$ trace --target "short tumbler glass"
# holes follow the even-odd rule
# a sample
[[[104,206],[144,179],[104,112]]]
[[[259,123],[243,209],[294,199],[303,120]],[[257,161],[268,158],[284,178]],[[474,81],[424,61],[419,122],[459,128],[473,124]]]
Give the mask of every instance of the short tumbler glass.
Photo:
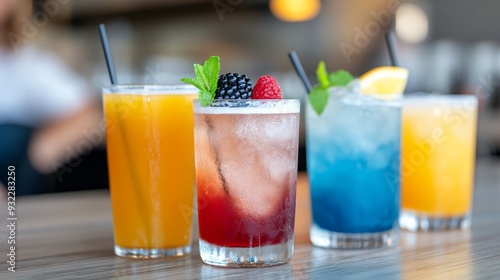
[[[411,231],[424,230],[436,230],[466,228],[470,227],[473,190],[477,117],[477,100],[474,96],[466,95],[414,94],[405,97],[403,108],[402,165],[402,210],[400,218],[400,227]]]
[[[300,100],[215,100],[210,107],[202,107],[198,101],[194,101],[195,125],[195,159],[198,206],[200,256],[205,263],[218,266],[241,267],[267,266],[287,263],[293,254],[293,242],[298,155]]]
[[[310,186],[312,213],[312,225],[310,231],[310,237],[313,244],[320,247],[333,248],[367,248],[396,245],[399,240],[398,218],[400,206],[400,146],[401,124],[401,99],[396,95],[390,95],[380,98],[361,94],[351,86],[344,88],[331,88],[328,103],[322,114],[318,115],[308,102],[306,117],[306,129],[307,167]]]

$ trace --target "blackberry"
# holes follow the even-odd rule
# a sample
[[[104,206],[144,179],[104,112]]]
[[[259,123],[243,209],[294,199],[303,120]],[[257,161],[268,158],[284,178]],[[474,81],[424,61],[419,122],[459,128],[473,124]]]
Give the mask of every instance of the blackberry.
[[[251,98],[252,94],[252,83],[250,79],[245,75],[241,75],[237,73],[228,73],[219,76],[217,87],[215,94],[215,99],[247,99]]]

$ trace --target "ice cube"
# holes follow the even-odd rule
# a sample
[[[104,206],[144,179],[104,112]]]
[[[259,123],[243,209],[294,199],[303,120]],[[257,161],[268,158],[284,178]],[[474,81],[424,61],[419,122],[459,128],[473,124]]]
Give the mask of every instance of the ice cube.
[[[261,163],[262,162],[261,155],[259,151],[260,145],[255,145],[255,142],[243,141],[236,141],[239,143],[232,149],[227,148],[219,151],[220,167],[221,174],[225,179],[228,197],[233,200],[238,209],[244,213],[257,216],[263,216],[271,214],[274,210],[279,202],[281,194],[280,188],[273,185],[264,175],[266,171]],[[233,143],[237,137],[233,137],[228,143]]]
[[[272,215],[276,212],[283,197],[288,188],[286,182],[277,182],[273,180],[269,180],[268,176],[264,176],[266,171],[262,165],[259,167],[253,166],[250,168],[242,168],[241,162],[226,162],[222,163],[222,171],[227,181],[228,191],[228,196],[232,199],[239,210],[244,214],[260,218]]]
[[[291,142],[296,135],[296,131],[294,129],[297,125],[297,118],[289,116],[276,115],[274,116],[268,117],[263,120],[264,134],[268,140],[274,143],[279,144],[287,144]]]
[[[256,217],[264,217],[275,214],[279,207],[284,195],[289,191],[291,178],[296,170],[295,162],[297,143],[298,139],[295,135],[297,127],[298,117],[286,122],[290,116],[277,118],[279,116],[261,115],[239,115],[227,116],[210,116],[208,133],[219,167],[219,174],[224,180],[223,184],[227,190],[227,196],[244,215],[250,215]]]
[[[196,179],[198,189],[203,192],[206,197],[213,197],[221,195],[225,195],[218,174],[218,168],[216,164],[216,155],[214,151],[209,133],[209,128],[210,120],[204,116],[196,116],[197,125],[195,127],[195,147],[196,151],[195,155]]]
[[[290,148],[287,149],[279,146],[275,146],[262,153],[261,158],[261,164],[265,166],[265,173],[261,175],[268,177],[271,180],[275,182],[280,182],[287,177],[291,170],[293,170],[295,161],[294,160],[296,156],[296,151],[291,152]]]

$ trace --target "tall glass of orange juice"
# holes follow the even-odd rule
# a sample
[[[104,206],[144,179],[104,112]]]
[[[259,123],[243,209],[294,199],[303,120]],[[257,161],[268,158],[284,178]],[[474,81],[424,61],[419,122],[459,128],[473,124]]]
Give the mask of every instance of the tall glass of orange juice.
[[[156,258],[190,253],[193,201],[194,203],[194,148],[192,100],[197,96],[198,90],[192,86],[182,85],[161,86],[157,85],[136,86],[132,85],[115,85],[103,87],[103,99],[105,118],[110,190],[113,215],[115,250],[115,255],[137,258]]]
[[[400,216],[400,227],[410,230],[438,230],[445,229],[466,228],[470,227],[475,159],[475,150],[478,102],[474,96],[456,95],[416,94],[405,97],[403,108],[401,179],[402,187],[402,210]]]

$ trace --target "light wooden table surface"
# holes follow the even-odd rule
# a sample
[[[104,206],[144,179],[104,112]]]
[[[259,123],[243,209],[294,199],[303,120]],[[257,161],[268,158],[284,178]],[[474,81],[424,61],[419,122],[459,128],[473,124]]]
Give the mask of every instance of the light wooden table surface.
[[[328,250],[311,246],[308,236],[310,217],[308,187],[305,174],[299,175],[295,238],[295,251],[290,264],[270,268],[244,269],[219,268],[203,264],[200,258],[195,239],[192,256],[151,260],[136,260],[117,257],[113,254],[112,219],[108,191],[95,191],[54,194],[19,198],[17,202],[18,226],[17,232],[16,273],[7,272],[6,256],[7,248],[6,240],[8,232],[5,225],[0,225],[0,279],[111,279],[115,278],[136,279],[213,279],[221,278],[295,279],[401,279],[466,279],[471,278],[500,279],[500,164],[489,161],[480,161],[477,165],[472,229],[468,230],[433,233],[418,233],[402,232],[401,244],[392,248],[361,250]],[[0,221],[6,225],[6,203],[1,202]]]

